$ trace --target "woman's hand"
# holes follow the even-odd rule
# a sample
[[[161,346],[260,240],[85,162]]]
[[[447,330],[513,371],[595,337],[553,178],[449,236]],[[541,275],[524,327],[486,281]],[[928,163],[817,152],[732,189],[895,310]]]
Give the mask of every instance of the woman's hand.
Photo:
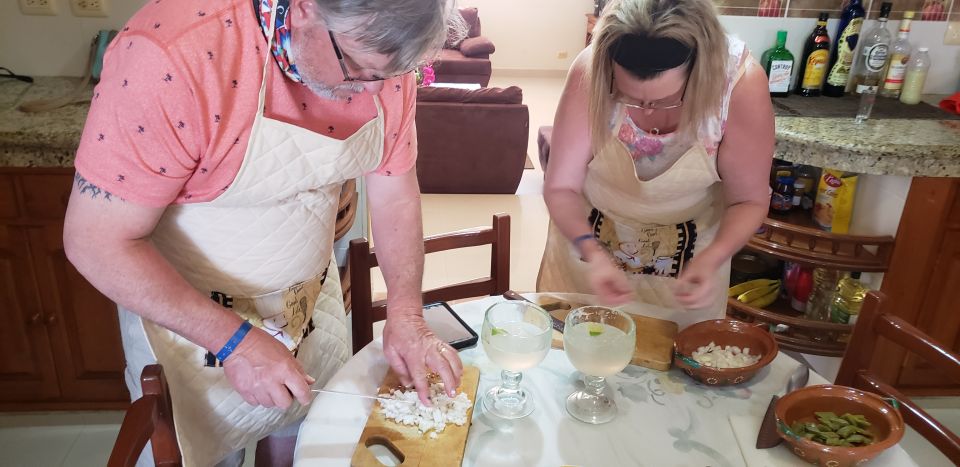
[[[675,298],[685,309],[700,309],[711,305],[716,296],[718,288],[718,271],[720,262],[714,260],[705,249],[703,254],[696,257],[684,267],[674,287]]]
[[[630,301],[634,298],[633,290],[623,271],[618,268],[610,254],[595,241],[584,243],[584,257],[589,263],[588,276],[590,287],[602,303],[611,306],[621,305]]]

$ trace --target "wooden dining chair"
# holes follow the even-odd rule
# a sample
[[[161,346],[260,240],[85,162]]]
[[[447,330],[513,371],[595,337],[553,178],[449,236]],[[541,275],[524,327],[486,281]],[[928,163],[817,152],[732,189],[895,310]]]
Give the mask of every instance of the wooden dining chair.
[[[492,227],[451,233],[428,237],[424,241],[424,250],[426,254],[449,250],[491,244],[490,276],[483,278],[442,287],[423,292],[423,302],[428,303],[469,298],[487,295],[499,295],[509,290],[510,258],[510,219],[508,214],[497,214],[493,216]],[[373,340],[373,323],[386,318],[386,299],[372,302],[371,277],[371,269],[378,266],[375,248],[371,248],[367,240],[362,238],[351,240],[349,248],[349,272],[351,279],[351,303],[353,346],[354,354]]]
[[[858,388],[896,399],[900,405],[900,411],[906,423],[924,437],[956,465],[960,465],[960,438],[949,430],[892,386],[882,381],[870,371],[872,357],[876,352],[881,337],[917,355],[936,367],[945,375],[960,383],[960,356],[947,349],[912,325],[883,309],[884,297],[880,292],[872,291],[866,297],[836,379],[836,384]]]
[[[169,467],[182,465],[181,455],[176,437],[170,395],[161,364],[153,364],[145,367],[141,375],[141,381],[143,396],[135,401],[127,410],[116,441],[108,461],[108,467],[130,467],[135,465],[148,441],[151,441],[155,465]]]

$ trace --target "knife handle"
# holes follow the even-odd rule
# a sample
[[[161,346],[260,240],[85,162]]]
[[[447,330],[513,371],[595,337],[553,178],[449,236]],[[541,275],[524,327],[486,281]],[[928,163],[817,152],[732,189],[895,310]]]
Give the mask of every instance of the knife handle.
[[[779,397],[775,395],[772,397],[760,426],[757,438],[756,445],[756,449],[765,449],[774,447],[780,444],[782,440],[777,431],[776,426],[776,421],[775,406]]]

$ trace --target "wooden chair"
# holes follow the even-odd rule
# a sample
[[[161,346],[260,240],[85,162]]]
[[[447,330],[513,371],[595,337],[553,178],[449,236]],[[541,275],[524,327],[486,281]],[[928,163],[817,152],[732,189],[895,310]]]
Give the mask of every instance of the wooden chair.
[[[878,379],[870,370],[872,356],[876,353],[879,337],[885,338],[924,359],[955,381],[960,382],[960,357],[945,348],[915,327],[898,317],[886,312],[882,308],[884,297],[882,293],[873,291],[867,295],[836,379],[836,384],[855,387],[896,399],[900,404],[900,411],[906,423],[923,436],[955,464],[960,465],[960,438],[945,427],[892,386]]]
[[[486,295],[499,295],[509,290],[510,252],[510,217],[505,214],[493,215],[492,228],[457,232],[428,237],[424,242],[424,250],[427,254],[442,251],[490,244],[492,247],[489,277],[468,281],[423,292],[423,302],[449,301]],[[386,300],[372,301],[371,280],[370,269],[378,266],[377,254],[365,239],[355,239],[350,242],[349,253],[349,272],[351,279],[351,286],[353,350],[355,354],[373,339],[373,322],[386,319]]]
[[[182,465],[181,455],[176,437],[170,395],[162,367],[157,364],[145,366],[141,376],[143,396],[132,404],[126,413],[118,436],[108,461],[108,467],[129,467],[135,465],[148,440],[152,442],[152,448],[155,465],[172,467]]]

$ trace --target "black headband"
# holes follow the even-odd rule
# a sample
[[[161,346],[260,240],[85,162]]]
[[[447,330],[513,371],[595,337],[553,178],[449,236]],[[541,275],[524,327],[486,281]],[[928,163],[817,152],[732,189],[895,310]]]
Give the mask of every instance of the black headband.
[[[676,39],[668,38],[654,38],[633,34],[627,34],[617,38],[611,48],[613,60],[630,72],[638,76],[648,76],[686,64],[693,57],[694,51]]]

